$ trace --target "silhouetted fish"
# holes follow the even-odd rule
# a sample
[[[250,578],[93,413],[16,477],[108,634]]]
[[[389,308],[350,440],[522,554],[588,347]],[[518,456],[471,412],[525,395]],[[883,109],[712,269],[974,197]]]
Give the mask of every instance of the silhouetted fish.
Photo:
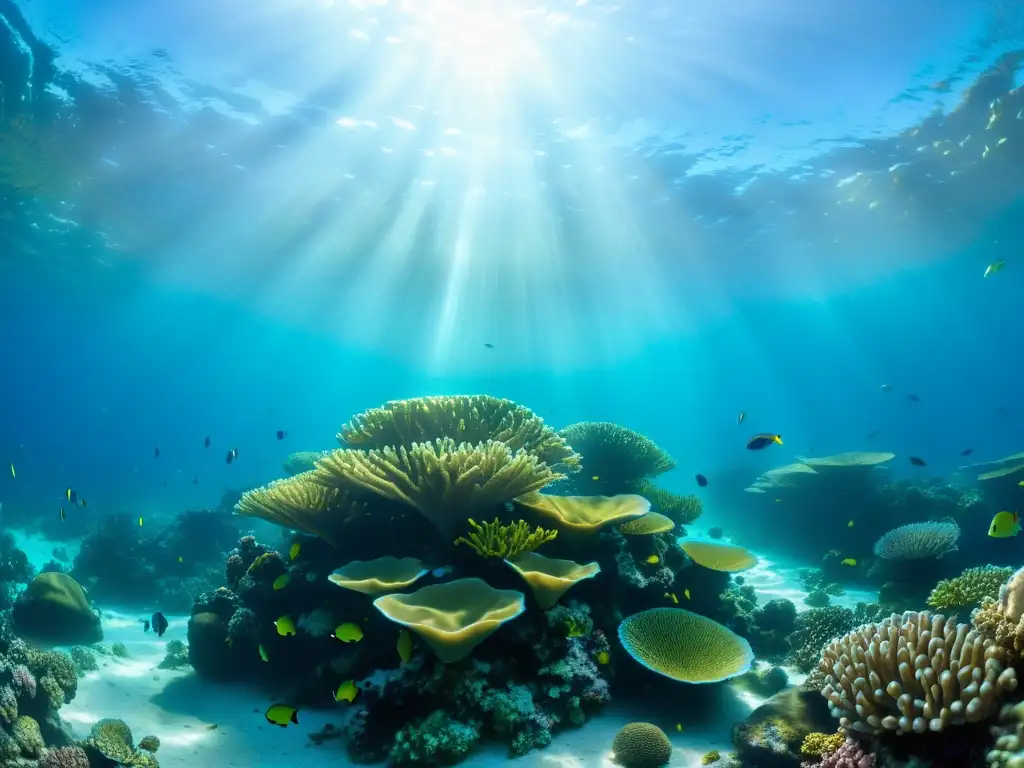
[[[912,465],[921,467],[926,466],[926,462],[922,459],[914,456],[909,457],[909,461]]]
[[[154,451],[154,458],[159,458],[160,456],[160,451],[159,447],[156,447]]]
[[[211,440],[209,436],[207,436],[204,441],[204,448],[209,448],[211,443]]]
[[[493,349],[495,348],[493,344],[491,343],[484,343],[484,347],[489,349]]]
[[[286,437],[287,433],[283,430],[279,430],[276,432],[276,436],[277,440],[282,440]]]
[[[968,448],[964,450],[963,450],[960,455],[965,457],[971,455],[973,452],[973,448]]]
[[[144,632],[148,632],[150,629],[150,625],[151,627],[150,621],[147,619],[143,619],[139,621],[144,625]]]
[[[701,487],[705,487],[708,485],[708,481],[706,477],[701,474],[697,474],[695,477],[697,484]]]
[[[168,627],[168,622],[165,616],[160,612],[155,612],[152,617],[152,626],[154,631],[158,637],[163,635],[166,631]]]
[[[920,399],[917,395],[913,394],[909,394],[906,396],[908,401],[916,403],[920,401]]]

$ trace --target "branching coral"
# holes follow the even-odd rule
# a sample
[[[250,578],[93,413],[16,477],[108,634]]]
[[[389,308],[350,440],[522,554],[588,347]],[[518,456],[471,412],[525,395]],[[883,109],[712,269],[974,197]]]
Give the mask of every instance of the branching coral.
[[[245,492],[235,507],[240,515],[254,516],[285,527],[310,533],[336,545],[345,522],[349,517],[367,512],[367,505],[353,494],[343,492],[315,480],[316,473],[311,471],[273,482],[266,486]]]
[[[442,532],[454,531],[474,511],[494,508],[525,494],[538,490],[561,476],[534,455],[521,450],[513,453],[504,442],[490,441],[477,444],[457,443],[450,438],[440,438],[431,443],[416,443],[367,451],[337,450],[319,462],[312,477],[326,487],[345,489],[358,488],[416,508]]]
[[[814,732],[810,733],[805,737],[800,750],[803,755],[816,757],[820,757],[828,753],[834,752],[840,748],[845,740],[845,736],[842,731],[837,731],[836,733],[830,734],[819,732]]]
[[[1013,572],[1013,568],[987,565],[982,567],[968,568],[955,578],[940,581],[932,591],[927,600],[929,606],[938,610],[947,610],[968,607],[979,604],[986,598],[996,598],[1002,585],[1009,579]]]
[[[820,668],[827,676],[822,692],[843,727],[868,732],[896,731],[900,733],[940,731],[951,725],[978,722],[995,712],[1000,696],[1016,687],[1017,679],[1013,669],[1002,667],[1006,652],[967,625],[926,612],[906,612],[902,616],[894,615],[877,624],[867,624],[832,642],[823,652]]]
[[[582,454],[585,474],[598,477],[604,482],[619,486],[664,473],[674,468],[676,464],[672,457],[651,440],[643,435],[620,425],[608,422],[580,422],[568,426],[559,433],[573,448]]]
[[[342,445],[364,449],[411,447],[413,443],[431,444],[438,440],[449,439],[457,443],[481,444],[492,441],[503,443],[512,455],[521,450],[552,467],[574,470],[579,468],[579,458],[566,441],[530,410],[509,400],[485,395],[473,396],[438,396],[392,401],[358,415],[342,427],[337,437]]]
[[[482,557],[511,559],[524,552],[532,552],[542,545],[556,538],[559,531],[545,529],[539,526],[531,533],[529,524],[524,519],[508,525],[502,525],[499,519],[495,518],[492,522],[477,523],[472,519],[468,520],[471,529],[467,538],[461,536],[454,541],[455,545],[464,544],[471,547]]]
[[[896,561],[916,560],[938,558],[948,553],[956,550],[960,535],[959,525],[950,521],[927,521],[900,526],[889,531],[877,540],[874,546],[874,555],[885,560]]]
[[[642,479],[629,484],[628,490],[645,498],[650,502],[652,510],[659,512],[672,520],[678,525],[687,525],[693,523],[703,513],[703,504],[700,498],[694,495],[685,495],[673,493],[658,486],[646,479]]]

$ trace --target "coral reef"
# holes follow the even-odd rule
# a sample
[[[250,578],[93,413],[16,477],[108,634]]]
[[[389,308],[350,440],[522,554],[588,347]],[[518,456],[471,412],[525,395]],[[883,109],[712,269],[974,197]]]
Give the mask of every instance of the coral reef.
[[[0,610],[5,610],[11,607],[22,585],[26,584],[33,578],[34,570],[25,553],[17,547],[13,536],[8,531],[0,531]]]
[[[956,624],[955,619],[923,612],[907,612],[900,616],[894,615],[881,622],[863,625],[830,644],[823,652],[820,668],[826,675],[823,693],[844,728],[872,733],[895,731],[899,733],[940,731],[951,725],[978,722],[995,713],[1001,695],[1016,688],[1017,678],[1013,668],[1003,668],[1004,650],[965,624]]]
[[[670,492],[645,479],[625,484],[622,491],[637,494],[649,500],[653,510],[667,517],[680,526],[689,525],[698,519],[703,511],[703,504],[700,498],[694,495],[683,495]],[[715,536],[709,532],[710,538],[720,538],[720,536]]]
[[[832,606],[825,608],[813,608],[797,616],[795,624],[795,630],[788,640],[793,648],[789,661],[801,671],[808,672],[819,664],[822,651],[830,640],[841,635],[856,626],[856,620],[853,611],[839,606]]]
[[[523,519],[509,525],[502,525],[499,519],[495,518],[492,522],[478,523],[472,519],[468,520],[470,531],[467,537],[459,537],[454,541],[455,545],[465,544],[470,547],[482,557],[491,557],[511,559],[524,552],[532,552],[545,543],[557,537],[559,531],[543,529],[539,526],[531,532],[529,524]]]
[[[774,695],[751,713],[745,720],[734,727],[732,736],[742,764],[746,766],[797,766],[806,756],[800,752],[804,741],[811,733],[831,731],[834,725],[825,702],[817,691],[807,691],[791,688]]]
[[[661,474],[675,468],[675,460],[649,438],[620,425],[607,422],[579,422],[566,427],[558,433],[583,457],[581,477],[594,478],[593,482],[608,484],[618,493],[620,488],[629,483]]]
[[[1024,567],[1014,572],[1006,582],[999,589],[998,600],[983,597],[981,607],[972,615],[972,624],[985,636],[1006,651],[1008,664],[1019,665],[1024,657]]]
[[[866,751],[862,745],[853,739],[848,738],[841,742],[838,748],[823,755],[820,762],[810,763],[803,763],[804,768],[874,768],[876,764],[874,755]]]
[[[443,711],[437,710],[419,723],[407,723],[396,733],[394,743],[388,755],[388,764],[395,766],[427,765],[444,766],[454,764],[466,758],[480,739],[480,731],[472,725],[459,722]]]

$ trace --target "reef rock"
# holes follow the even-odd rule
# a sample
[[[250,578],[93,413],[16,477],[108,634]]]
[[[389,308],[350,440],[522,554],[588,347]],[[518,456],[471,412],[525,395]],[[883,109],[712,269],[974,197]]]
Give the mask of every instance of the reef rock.
[[[820,693],[791,688],[774,695],[751,713],[745,721],[736,725],[733,731],[733,740],[744,765],[755,765],[759,768],[796,768],[805,757],[801,756],[800,749],[804,738],[811,732],[831,732],[835,730],[835,722],[830,715],[828,705]]]
[[[12,617],[16,634],[35,643],[43,645],[84,645],[98,642],[104,639],[99,615],[93,609],[82,587],[71,577],[62,573],[48,572],[35,576],[13,606]]]

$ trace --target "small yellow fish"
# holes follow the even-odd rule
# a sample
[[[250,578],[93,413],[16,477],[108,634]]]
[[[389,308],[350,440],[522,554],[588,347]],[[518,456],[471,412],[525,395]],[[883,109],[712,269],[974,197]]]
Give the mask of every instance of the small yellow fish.
[[[288,574],[281,574],[273,581],[272,586],[275,591],[281,590],[285,588],[289,582],[289,578]]]
[[[995,538],[1007,538],[1015,536],[1020,532],[1021,526],[1018,514],[1017,512],[1000,511],[993,517],[988,530],[988,536]]]
[[[177,561],[179,563],[183,563],[183,558],[182,556],[178,556]]]
[[[596,475],[593,475],[592,477],[592,481],[598,481],[600,480],[600,476]]]
[[[261,659],[265,662],[269,662],[269,658],[266,650],[263,644],[259,644],[258,649],[259,654]]]
[[[280,636],[293,636],[297,634],[296,626],[290,616],[284,615],[275,621],[275,626],[277,631]]]
[[[781,503],[782,501],[782,499],[780,498],[776,498],[775,501],[775,503]]]
[[[566,620],[567,630],[567,638],[581,637],[584,636],[585,632],[579,625],[574,618],[570,617]]]
[[[679,602],[677,597],[674,593],[670,593],[666,592],[663,597],[670,599],[674,604],[678,604],[678,602]]]
[[[847,525],[849,528],[853,528],[854,526],[854,520],[850,519],[852,520],[848,521]]]
[[[597,654],[596,659],[599,665],[607,665],[610,661],[610,655],[608,651],[601,651]]]
[[[348,622],[339,625],[335,630],[332,636],[337,639],[345,643],[358,642],[363,639],[363,630],[355,623]]]
[[[688,588],[684,590],[684,597],[688,600],[692,599],[691,598],[691,594],[689,589]]]
[[[413,651],[413,643],[411,634],[405,629],[401,629],[398,634],[398,638],[396,646],[399,657],[403,663],[407,663],[411,660]]]
[[[290,723],[298,724],[297,711],[295,708],[282,703],[278,703],[270,706],[265,713],[266,720],[270,723],[282,727],[286,727]]]
[[[1020,481],[1018,484],[1018,486],[1024,488],[1024,481]]]
[[[138,519],[138,524],[141,528],[143,525],[143,517],[140,516]]]
[[[298,556],[300,552],[301,548],[299,543],[295,541],[291,546],[289,551],[290,559],[294,561]]]
[[[846,558],[841,561],[841,564],[848,566],[857,566],[857,561],[853,558]]]
[[[15,467],[13,463],[10,464],[10,469],[12,478],[16,478],[16,474]]]
[[[682,723],[677,723],[675,727],[676,731],[678,732],[682,732],[683,728],[681,724]]]
[[[334,698],[336,702],[345,701],[351,703],[358,697],[359,690],[354,681],[350,679],[342,683],[338,688],[334,694]]]
[[[660,562],[660,558],[656,555],[652,554],[645,559],[647,564],[655,565]]]
[[[1005,266],[1005,260],[997,260],[986,267],[984,274],[985,278],[1002,270]]]

